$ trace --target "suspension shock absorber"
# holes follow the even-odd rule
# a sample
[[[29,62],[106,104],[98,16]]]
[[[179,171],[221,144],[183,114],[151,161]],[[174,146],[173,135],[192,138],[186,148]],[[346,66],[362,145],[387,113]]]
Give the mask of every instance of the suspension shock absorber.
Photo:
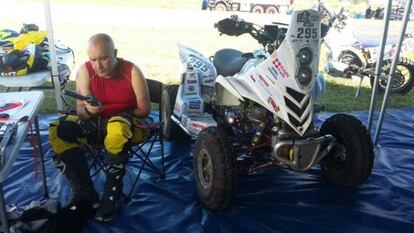
[[[254,136],[252,137],[251,141],[251,145],[254,146],[258,145],[261,141],[263,136],[264,129],[266,128],[266,123],[264,122],[260,122],[256,128],[256,132]]]
[[[256,129],[255,135],[252,138],[250,142],[252,146],[256,146],[257,145],[261,142],[263,135],[263,133],[267,125],[266,116],[266,109],[262,107],[258,106],[252,106],[254,107],[250,107],[247,111],[247,116],[249,120],[257,124]]]

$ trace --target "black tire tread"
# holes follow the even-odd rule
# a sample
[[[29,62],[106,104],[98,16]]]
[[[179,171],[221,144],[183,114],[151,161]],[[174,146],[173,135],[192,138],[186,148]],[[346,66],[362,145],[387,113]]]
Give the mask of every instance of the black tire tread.
[[[408,81],[404,88],[400,90],[396,90],[392,88],[390,92],[394,94],[399,94],[403,95],[409,92],[414,86],[414,62],[408,58],[402,57],[399,61],[397,65],[404,66],[409,70],[410,74],[409,80]],[[383,63],[383,69],[385,68],[389,70],[390,70],[392,61],[390,60],[385,60]],[[374,85],[374,81],[375,77],[373,76],[371,77],[370,78],[370,84],[372,88]],[[383,92],[385,91],[385,88],[380,85],[379,90]]]
[[[237,182],[236,164],[234,156],[233,156],[229,141],[224,131],[216,127],[208,127],[200,132],[195,144],[193,166],[193,174],[195,178],[198,193],[201,200],[210,210],[223,210],[228,208],[232,202]],[[214,159],[213,160],[213,187],[211,191],[206,193],[206,192],[199,182],[198,178],[197,157],[198,153],[204,148],[207,149]],[[214,184],[223,184],[218,186]]]
[[[174,123],[170,117],[173,113],[174,106],[178,90],[179,85],[168,85],[164,87],[163,96],[163,100],[166,100],[163,104],[164,107],[168,108],[169,113],[167,115],[167,119],[164,119],[164,127],[163,131],[164,137],[167,141],[173,140],[181,138],[185,135],[185,133],[175,122]],[[168,107],[166,102],[166,101],[168,101]]]
[[[346,140],[345,145],[347,156],[344,168],[340,171],[336,170],[330,170],[326,166],[326,160],[330,157],[325,157],[321,162],[322,169],[329,180],[338,186],[357,187],[366,181],[370,175],[374,164],[374,158],[373,145],[368,131],[361,121],[354,117],[346,114],[336,114],[325,121],[321,127],[321,135],[332,134],[342,144],[342,140]]]

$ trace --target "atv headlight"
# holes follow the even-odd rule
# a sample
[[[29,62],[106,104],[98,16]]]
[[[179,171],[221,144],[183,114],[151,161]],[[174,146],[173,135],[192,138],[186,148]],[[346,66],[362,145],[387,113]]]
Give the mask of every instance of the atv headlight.
[[[308,47],[306,47],[301,49],[297,55],[298,60],[301,66],[302,65],[308,65],[312,62],[313,54],[312,50]]]
[[[311,82],[312,78],[312,70],[311,68],[307,66],[302,66],[304,67],[300,67],[298,72],[297,77],[298,80],[301,85],[306,86]]]

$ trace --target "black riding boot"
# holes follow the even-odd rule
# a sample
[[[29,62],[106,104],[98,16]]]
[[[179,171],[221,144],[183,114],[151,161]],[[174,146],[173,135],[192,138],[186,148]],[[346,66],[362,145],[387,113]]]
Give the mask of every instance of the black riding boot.
[[[86,159],[81,152],[79,148],[74,148],[69,150],[68,150],[59,155],[56,155],[53,159],[56,168],[62,172],[66,177],[70,184],[71,188],[71,197],[70,202],[63,208],[67,208],[71,210],[83,209],[93,215],[93,210],[97,208],[99,203],[98,202],[99,198],[94,188],[89,172]]]
[[[105,167],[106,179],[104,187],[104,193],[100,201],[99,206],[96,212],[95,219],[99,221],[109,221],[113,219],[116,215],[119,208],[122,204],[123,200],[122,196],[123,182],[123,178],[125,174],[125,167],[129,157],[129,153],[122,153],[118,155],[110,155],[107,151],[105,159]]]

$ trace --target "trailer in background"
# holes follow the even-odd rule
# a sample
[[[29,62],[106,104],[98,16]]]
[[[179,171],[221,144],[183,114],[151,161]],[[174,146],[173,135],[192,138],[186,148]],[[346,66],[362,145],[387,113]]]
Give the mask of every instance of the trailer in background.
[[[291,5],[292,5],[294,0],[208,0],[208,7],[210,10],[221,11],[239,11],[246,12],[259,13],[276,14],[288,10]]]

